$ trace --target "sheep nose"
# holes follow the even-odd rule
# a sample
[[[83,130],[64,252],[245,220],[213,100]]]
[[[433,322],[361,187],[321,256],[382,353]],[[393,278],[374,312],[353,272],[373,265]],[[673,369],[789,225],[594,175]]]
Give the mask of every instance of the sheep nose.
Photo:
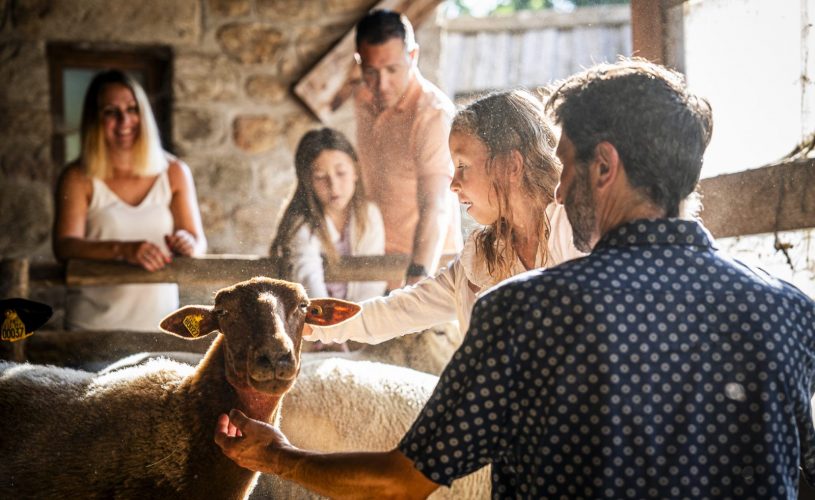
[[[286,380],[292,380],[296,375],[297,368],[294,357],[292,353],[284,353],[276,357],[271,356],[266,353],[260,353],[255,356],[252,372],[252,377],[257,380],[269,380],[273,379]]]
[[[289,353],[280,357],[276,365],[275,370],[275,378],[281,380],[293,380],[297,374],[297,365],[293,353]]]
[[[261,354],[256,356],[255,363],[255,368],[262,370],[271,370],[273,365],[272,360],[265,354]]]

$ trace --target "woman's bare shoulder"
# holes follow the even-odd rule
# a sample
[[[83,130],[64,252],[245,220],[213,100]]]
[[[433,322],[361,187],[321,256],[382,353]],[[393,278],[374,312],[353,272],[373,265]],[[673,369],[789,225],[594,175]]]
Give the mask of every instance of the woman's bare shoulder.
[[[167,173],[170,183],[173,188],[183,186],[192,181],[192,174],[188,165],[178,158],[168,153],[167,154],[168,166]]]
[[[74,162],[65,166],[60,175],[59,184],[65,187],[71,186],[72,187],[82,186],[91,187],[91,179],[87,174],[82,165],[78,162]]]

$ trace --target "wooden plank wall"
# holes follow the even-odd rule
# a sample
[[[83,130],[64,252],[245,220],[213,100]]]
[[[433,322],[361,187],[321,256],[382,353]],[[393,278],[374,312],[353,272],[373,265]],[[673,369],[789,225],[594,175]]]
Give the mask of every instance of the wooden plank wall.
[[[630,8],[626,4],[578,9],[571,13],[546,12],[525,12],[501,18],[455,18],[442,21],[442,80],[439,85],[450,96],[459,98],[489,90],[521,86],[533,88],[558,80],[597,62],[615,60],[618,55],[632,55]]]

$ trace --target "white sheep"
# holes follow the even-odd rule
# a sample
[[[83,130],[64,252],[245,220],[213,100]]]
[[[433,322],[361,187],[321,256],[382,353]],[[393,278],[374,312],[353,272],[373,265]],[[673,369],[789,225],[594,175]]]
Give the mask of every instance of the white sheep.
[[[300,367],[299,352],[304,321],[329,325],[354,311],[354,305],[332,301],[310,303],[301,285],[264,278],[255,278],[217,292],[214,306],[187,306],[166,317],[161,326],[164,330],[185,337],[196,337],[216,331],[220,333],[197,368],[166,360],[154,360],[139,366],[97,374],[56,367],[0,362],[0,419],[4,426],[0,441],[0,498],[93,498],[100,497],[245,498],[251,490],[258,474],[239,467],[223,455],[211,437],[218,415],[236,407],[258,419],[272,422],[278,414],[280,400],[293,383]]]
[[[303,449],[327,452],[358,451],[383,451],[393,449],[419,414],[438,381],[438,377],[406,368],[379,363],[330,358],[314,362],[304,363],[297,383],[287,396],[282,408],[281,430],[294,445]],[[434,499],[485,499],[491,497],[489,467],[456,481],[451,488],[441,487],[430,497]],[[263,474],[253,495],[253,499],[268,498],[309,499],[321,497],[292,483]]]
[[[452,357],[462,340],[456,321],[437,325],[421,332],[413,334],[409,334],[386,341],[379,344],[365,345],[359,350],[345,353],[339,352],[304,352],[302,358],[304,363],[336,357],[350,360],[363,361],[372,361],[405,367],[435,375],[439,375]]]

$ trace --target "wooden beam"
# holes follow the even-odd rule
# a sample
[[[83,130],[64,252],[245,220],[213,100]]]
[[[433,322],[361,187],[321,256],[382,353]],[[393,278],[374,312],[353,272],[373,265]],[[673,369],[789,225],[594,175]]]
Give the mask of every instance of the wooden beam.
[[[355,31],[353,27],[343,37],[294,87],[294,92],[323,123],[330,123],[332,114],[353,94],[353,88],[360,80],[359,72],[353,57],[355,50]],[[385,8],[403,13],[409,18],[415,30],[432,14],[441,0],[382,0],[373,8]]]
[[[815,176],[815,159],[794,160],[756,169],[704,179],[700,184],[703,207],[701,218],[715,237],[726,237],[811,228],[815,226]]]
[[[224,286],[256,276],[265,276],[276,277],[274,271],[276,267],[274,260],[268,257],[224,255],[195,258],[176,257],[170,265],[157,272],[149,272],[139,267],[120,262],[81,260],[72,260],[68,262],[65,274],[65,285],[70,286],[82,286],[113,285],[131,283],[179,283],[184,285],[209,286]],[[401,279],[409,263],[410,256],[405,254],[391,255],[344,257],[335,264],[326,266],[325,275],[327,281],[381,281]],[[47,277],[44,284],[54,284],[54,274],[38,273]],[[443,265],[455,256],[448,253],[441,258]]]
[[[633,55],[644,58],[657,63],[663,63],[665,59],[663,39],[663,7],[661,2],[657,0],[631,0],[631,23]]]
[[[477,17],[465,16],[447,19],[441,22],[441,28],[447,32],[464,33],[491,32],[502,32],[506,31],[517,32],[550,28],[572,28],[588,25],[621,25],[630,23],[631,13],[629,6],[623,5],[602,5],[576,9],[572,12],[559,12],[551,10],[535,11],[522,11],[512,15],[489,17]]]

